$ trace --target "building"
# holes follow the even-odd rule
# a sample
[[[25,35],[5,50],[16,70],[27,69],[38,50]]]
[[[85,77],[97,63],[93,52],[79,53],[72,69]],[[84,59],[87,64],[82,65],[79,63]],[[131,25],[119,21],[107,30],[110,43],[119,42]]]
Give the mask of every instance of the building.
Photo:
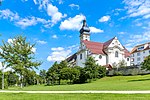
[[[150,56],[150,42],[148,43],[147,43],[135,46],[132,50],[131,53],[131,65],[140,65],[144,60],[144,58],[148,56],[149,54]]]
[[[103,43],[98,42],[94,42],[90,40],[90,30],[88,26],[87,25],[86,20],[83,20],[83,25],[81,29],[80,30],[80,46],[78,52],[68,58],[67,59],[68,62],[72,65],[72,64],[83,67],[85,66],[84,64],[89,56],[91,56],[95,59],[97,64],[104,66],[109,66],[117,65],[119,62],[124,60],[125,61],[127,66],[130,66],[130,54],[128,50],[123,46],[117,38],[118,37],[115,37]]]

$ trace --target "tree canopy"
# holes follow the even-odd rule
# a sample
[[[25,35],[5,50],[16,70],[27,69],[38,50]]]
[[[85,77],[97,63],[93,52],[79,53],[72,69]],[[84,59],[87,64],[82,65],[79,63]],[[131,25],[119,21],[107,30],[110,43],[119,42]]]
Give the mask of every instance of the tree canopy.
[[[2,51],[0,53],[0,58],[4,60],[6,63],[8,67],[10,67],[15,70],[16,73],[20,74],[21,80],[21,84],[23,81],[23,76],[25,76],[25,74],[26,74],[28,70],[33,70],[35,68],[37,69],[40,64],[41,66],[41,62],[37,61],[32,61],[35,59],[34,56],[33,47],[34,49],[35,44],[29,44],[31,43],[26,41],[26,37],[20,36],[18,36],[16,37],[10,42],[6,42],[2,41],[3,45],[1,46],[0,47]],[[22,83],[21,86],[22,88]]]

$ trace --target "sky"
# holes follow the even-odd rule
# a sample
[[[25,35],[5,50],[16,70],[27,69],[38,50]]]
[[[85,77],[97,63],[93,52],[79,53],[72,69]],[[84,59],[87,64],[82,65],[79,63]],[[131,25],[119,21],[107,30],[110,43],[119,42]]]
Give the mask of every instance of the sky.
[[[32,43],[36,43],[36,45],[33,49],[35,56],[37,60],[43,61],[43,64],[38,69],[47,69],[56,61],[60,62],[69,56],[77,51],[80,43],[79,36],[79,31],[82,26],[83,19],[86,19],[88,25],[91,31],[91,41],[104,42],[116,36],[117,36],[119,40],[129,51],[135,46],[142,43],[150,42],[150,0],[1,0],[2,2],[0,6],[0,41],[4,40],[7,42],[11,42],[15,36],[20,35],[27,37],[27,41]]]

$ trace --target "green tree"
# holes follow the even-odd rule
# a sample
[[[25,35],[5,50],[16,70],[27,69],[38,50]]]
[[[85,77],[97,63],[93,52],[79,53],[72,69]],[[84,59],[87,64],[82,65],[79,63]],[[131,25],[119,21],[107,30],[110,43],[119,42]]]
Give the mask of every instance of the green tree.
[[[150,70],[150,55],[148,56],[144,59],[144,62],[140,65],[142,65],[142,69]]]
[[[0,54],[1,59],[3,59],[7,64],[7,66],[11,67],[13,69],[19,74],[20,74],[21,82],[21,88],[23,87],[23,83],[25,72],[26,69],[31,70],[35,68],[39,68],[37,66],[41,65],[41,62],[37,61],[32,61],[35,59],[34,56],[33,47],[34,49],[35,44],[30,44],[30,43],[26,41],[26,37],[20,36],[18,36],[14,38],[11,43],[2,41],[3,43],[2,47],[1,45],[0,48],[2,49],[2,53],[1,51]]]
[[[91,82],[91,80],[97,78],[98,74],[97,66],[98,66],[96,63],[96,62],[93,57],[88,57],[85,63],[85,67],[82,69],[81,73],[81,77],[80,77],[82,81],[83,82],[88,80],[88,78]]]
[[[97,68],[98,72],[98,77],[96,78],[101,78],[106,76],[106,67],[102,66],[98,66]]]
[[[42,71],[41,69],[39,74],[42,80],[42,85],[43,83],[46,84],[46,70],[43,69]]]
[[[46,74],[47,82],[48,85],[50,85],[50,81],[53,86],[55,82],[59,79],[58,76],[58,71],[57,73],[59,64],[56,62],[48,69],[48,70]]]

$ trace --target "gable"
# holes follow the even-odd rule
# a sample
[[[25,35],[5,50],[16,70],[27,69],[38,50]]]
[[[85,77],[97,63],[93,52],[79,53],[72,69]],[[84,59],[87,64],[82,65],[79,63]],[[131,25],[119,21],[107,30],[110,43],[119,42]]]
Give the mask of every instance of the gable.
[[[116,36],[110,43],[108,47],[109,48],[111,48],[116,47],[121,49],[122,50],[125,48],[123,46],[117,38]]]

